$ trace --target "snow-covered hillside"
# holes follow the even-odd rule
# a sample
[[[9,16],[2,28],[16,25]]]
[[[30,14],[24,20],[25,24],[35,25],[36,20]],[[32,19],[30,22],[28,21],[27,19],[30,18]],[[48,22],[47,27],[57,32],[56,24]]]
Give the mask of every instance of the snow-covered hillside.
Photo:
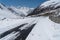
[[[30,15],[34,15],[32,16],[37,15],[41,15],[50,13],[50,14],[59,10],[60,12],[60,0],[49,0],[45,2],[38,6],[33,12],[28,15],[29,16]]]
[[[14,14],[7,9],[7,7],[0,3],[0,19],[1,17],[4,18],[20,18],[20,17]]]
[[[0,19],[7,18],[21,18],[23,16],[29,15],[27,14],[30,13],[34,8],[23,7],[17,8],[12,6],[10,7],[6,7],[4,4],[0,3]]]
[[[60,0],[51,0],[47,1],[40,5],[40,7],[44,8],[45,7],[50,7],[48,6],[53,7],[54,5],[54,8],[58,6],[60,6]]]
[[[31,11],[33,11],[34,8],[22,7],[17,8],[12,6],[8,8],[9,10],[19,16],[24,16],[28,15]]]
[[[19,10],[26,13],[24,14],[27,15],[34,10],[34,8],[24,7],[20,7]]]

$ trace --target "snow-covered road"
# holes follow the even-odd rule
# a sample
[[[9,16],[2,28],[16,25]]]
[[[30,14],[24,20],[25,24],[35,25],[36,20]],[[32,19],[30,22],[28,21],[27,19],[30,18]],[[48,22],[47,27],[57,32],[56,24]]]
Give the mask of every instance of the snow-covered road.
[[[40,17],[36,25],[32,30],[29,35],[26,39],[27,40],[60,40],[60,24],[54,22],[49,19],[49,17]]]

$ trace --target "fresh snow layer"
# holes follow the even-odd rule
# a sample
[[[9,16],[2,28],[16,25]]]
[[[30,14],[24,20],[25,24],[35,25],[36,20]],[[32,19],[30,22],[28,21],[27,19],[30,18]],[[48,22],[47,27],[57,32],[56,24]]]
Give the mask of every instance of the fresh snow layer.
[[[0,16],[6,18],[20,18],[20,17],[15,15],[8,10],[1,10],[0,8]]]
[[[26,18],[24,19],[9,19],[1,20],[0,23],[0,34],[11,29],[21,25],[22,24],[29,23],[37,19],[33,18]]]
[[[22,24],[24,24],[28,23],[28,24],[18,29],[25,30],[23,29],[28,29],[30,25],[31,26],[33,24],[34,24],[38,21],[38,17],[36,18],[30,18],[18,19],[9,19],[1,20],[0,23],[1,24],[0,27],[0,34],[1,34],[9,30],[19,26]],[[15,31],[2,38],[0,40],[15,40],[15,38],[16,38],[20,35],[20,31],[16,32]]]
[[[52,22],[49,18],[50,17],[40,17],[36,25],[32,30],[26,39],[27,40],[60,40],[60,24]]]
[[[49,0],[45,2],[40,5],[40,7],[43,7],[41,8],[47,7],[52,5],[52,6],[56,5],[54,6],[60,5],[60,0]]]
[[[33,8],[25,7],[21,7],[20,6],[19,11],[23,12],[25,16],[27,15],[35,9]]]
[[[20,17],[16,15],[9,10],[8,11],[7,7],[0,3],[0,17],[5,18],[20,18]]]

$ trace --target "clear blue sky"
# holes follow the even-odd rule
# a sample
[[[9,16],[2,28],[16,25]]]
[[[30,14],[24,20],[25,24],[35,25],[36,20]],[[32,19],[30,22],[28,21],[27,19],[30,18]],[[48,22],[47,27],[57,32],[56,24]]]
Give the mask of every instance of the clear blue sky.
[[[11,6],[12,5],[18,7],[16,6],[21,6],[25,7],[23,6],[28,7],[36,7],[40,4],[46,1],[47,0],[0,0],[0,3],[2,3],[6,5],[7,6]]]

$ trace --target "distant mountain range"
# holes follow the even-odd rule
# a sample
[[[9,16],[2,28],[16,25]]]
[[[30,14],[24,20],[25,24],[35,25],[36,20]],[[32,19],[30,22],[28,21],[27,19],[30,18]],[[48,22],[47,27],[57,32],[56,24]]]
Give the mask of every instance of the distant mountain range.
[[[13,6],[8,7],[7,8],[4,4],[0,3],[0,16],[1,20],[3,18],[18,18],[28,15],[34,8],[22,7],[17,8]]]

